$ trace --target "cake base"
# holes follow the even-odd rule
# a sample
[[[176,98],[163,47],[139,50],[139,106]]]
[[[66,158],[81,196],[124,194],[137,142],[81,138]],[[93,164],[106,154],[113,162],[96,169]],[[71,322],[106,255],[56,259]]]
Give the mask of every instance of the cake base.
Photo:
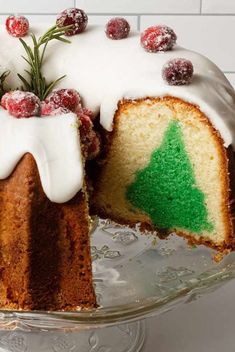
[[[96,300],[92,282],[89,237],[89,219],[86,193],[82,189],[72,200],[63,204],[53,203],[47,198],[42,188],[37,166],[31,154],[26,154],[18,164],[16,168],[9,178],[0,181],[0,309],[46,310],[75,310],[83,308],[96,307]]]

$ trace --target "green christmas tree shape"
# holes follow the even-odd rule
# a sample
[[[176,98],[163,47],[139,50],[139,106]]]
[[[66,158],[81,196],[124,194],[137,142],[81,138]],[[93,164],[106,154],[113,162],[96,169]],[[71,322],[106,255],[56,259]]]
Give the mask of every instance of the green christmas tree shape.
[[[161,146],[153,152],[150,162],[146,168],[137,172],[135,180],[127,189],[127,198],[132,205],[149,215],[154,225],[159,228],[169,229],[178,228],[188,230],[195,233],[199,233],[205,230],[212,231],[213,226],[208,220],[208,216],[205,201],[205,196],[201,190],[197,187],[192,165],[186,151],[179,122],[173,120],[169,125],[165,133]]]

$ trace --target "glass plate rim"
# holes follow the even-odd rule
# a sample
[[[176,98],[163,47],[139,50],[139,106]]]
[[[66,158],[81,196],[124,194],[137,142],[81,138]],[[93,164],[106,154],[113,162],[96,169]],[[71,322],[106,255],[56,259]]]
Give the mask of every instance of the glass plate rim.
[[[24,325],[31,328],[56,329],[84,326],[100,327],[112,325],[118,323],[127,323],[150,316],[167,311],[182,302],[194,299],[199,294],[201,295],[209,291],[213,291],[232,279],[235,278],[235,269],[233,264],[228,268],[224,269],[219,273],[212,269],[208,278],[200,280],[200,285],[198,280],[193,284],[181,288],[170,295],[161,299],[157,299],[153,296],[133,303],[119,306],[113,306],[104,308],[100,307],[96,309],[90,309],[70,312],[60,311],[53,312],[51,311],[31,311],[9,310],[0,310],[0,324],[6,325],[17,324],[24,326]]]

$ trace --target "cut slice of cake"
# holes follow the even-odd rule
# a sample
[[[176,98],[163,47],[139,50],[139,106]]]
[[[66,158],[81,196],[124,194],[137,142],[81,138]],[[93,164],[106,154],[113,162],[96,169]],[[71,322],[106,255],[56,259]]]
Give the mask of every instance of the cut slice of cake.
[[[90,220],[85,190],[82,190],[68,202],[60,204],[52,202],[46,196],[42,188],[37,166],[31,154],[25,154],[11,175],[6,179],[0,181],[0,293],[0,308],[9,309],[40,310],[74,310],[96,306],[96,301],[92,281],[89,239]]]
[[[177,98],[169,97],[162,98],[149,98],[132,101],[128,100],[120,102],[114,120],[114,129],[108,139],[107,151],[99,175],[96,179],[93,201],[95,211],[102,215],[123,223],[135,224],[140,222],[143,228],[158,228],[160,235],[174,232],[187,238],[192,243],[205,244],[220,250],[230,249],[234,247],[231,186],[229,178],[229,150],[225,147],[219,132],[215,130],[207,116],[196,106]]]
[[[79,125],[77,116],[71,113],[54,116],[22,118],[18,119],[12,116],[5,110],[0,107],[0,260],[0,308],[9,309],[38,310],[75,310],[83,308],[91,308],[96,306],[96,300],[93,288],[89,237],[91,222],[89,215],[88,200],[84,178],[83,160],[78,129]]]

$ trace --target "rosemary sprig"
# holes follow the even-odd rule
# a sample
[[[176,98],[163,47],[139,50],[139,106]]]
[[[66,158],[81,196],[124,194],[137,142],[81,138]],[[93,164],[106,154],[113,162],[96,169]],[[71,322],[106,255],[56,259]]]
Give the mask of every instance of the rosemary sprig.
[[[57,83],[65,77],[65,75],[58,78],[54,81],[48,82],[42,73],[42,67],[45,55],[45,53],[48,43],[53,40],[57,40],[66,43],[70,43],[70,41],[62,37],[65,33],[71,26],[61,27],[56,25],[51,28],[37,40],[36,36],[32,33],[30,33],[33,44],[32,49],[22,38],[18,38],[23,46],[27,56],[21,56],[27,62],[30,67],[30,70],[24,70],[30,78],[26,78],[20,74],[17,74],[23,84],[23,88],[27,91],[33,92],[35,94],[43,101],[47,96],[53,89]]]
[[[0,76],[0,98],[2,97],[7,90],[8,89],[5,89],[4,83],[6,79],[10,73],[10,71],[8,70],[4,71]]]

